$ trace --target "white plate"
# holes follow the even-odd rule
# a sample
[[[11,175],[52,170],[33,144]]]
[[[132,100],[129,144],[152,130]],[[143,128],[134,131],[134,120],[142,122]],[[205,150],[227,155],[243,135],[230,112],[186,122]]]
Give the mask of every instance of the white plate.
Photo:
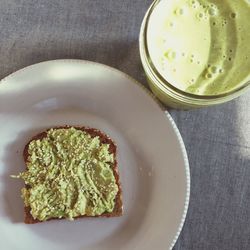
[[[0,196],[0,225],[1,249],[59,249],[84,249],[89,250],[96,249],[141,249],[145,250],[168,249],[172,247],[178,236],[184,221],[188,206],[190,181],[188,162],[183,142],[177,129],[169,114],[164,112],[157,103],[143,87],[130,77],[110,67],[95,63],[77,60],[57,60],[37,64],[18,71],[0,82]],[[25,145],[32,136],[49,127],[66,124],[71,125],[83,125],[98,128],[110,135],[116,142],[118,146],[118,161],[124,199],[124,215],[119,218],[97,218],[81,219],[71,222],[66,220],[60,221],[54,221],[32,225],[23,224],[23,205],[20,195],[20,189],[23,185],[22,181],[10,178],[9,174],[15,174],[25,169],[22,157],[22,151]]]

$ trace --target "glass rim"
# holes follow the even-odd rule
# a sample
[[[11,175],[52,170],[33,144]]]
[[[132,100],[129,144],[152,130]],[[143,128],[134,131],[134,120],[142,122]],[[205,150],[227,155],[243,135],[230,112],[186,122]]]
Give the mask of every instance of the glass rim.
[[[167,81],[157,69],[151,60],[150,54],[149,52],[147,40],[147,36],[148,26],[151,15],[154,10],[154,9],[161,0],[154,0],[154,1],[151,5],[146,13],[142,24],[140,38],[140,43],[142,42],[144,55],[148,67],[153,75],[153,76],[157,78],[157,83],[162,89],[169,90],[180,96],[185,97],[192,99],[199,100],[217,100],[223,98],[237,96],[239,96],[242,92],[247,90],[250,85],[250,80],[241,86],[228,92],[223,93],[214,95],[199,95],[184,91],[174,86]]]

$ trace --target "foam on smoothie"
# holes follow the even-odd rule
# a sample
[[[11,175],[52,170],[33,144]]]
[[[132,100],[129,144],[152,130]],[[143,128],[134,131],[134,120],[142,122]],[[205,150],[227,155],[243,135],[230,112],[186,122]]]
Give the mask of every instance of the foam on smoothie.
[[[182,90],[192,93],[202,95],[215,95],[229,92],[239,87],[250,80],[250,1],[246,0],[171,0],[162,0],[154,9],[149,20],[147,33],[148,49],[153,63],[162,76],[172,85]]]

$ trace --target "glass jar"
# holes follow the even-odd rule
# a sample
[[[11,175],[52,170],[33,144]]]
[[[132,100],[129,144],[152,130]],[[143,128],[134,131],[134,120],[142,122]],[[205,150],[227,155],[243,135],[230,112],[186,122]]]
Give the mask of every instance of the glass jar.
[[[173,108],[186,109],[198,108],[210,106],[219,104],[224,103],[233,99],[239,96],[247,91],[250,87],[250,81],[246,83],[238,88],[226,93],[217,95],[202,95],[192,94],[179,89],[172,85],[164,79],[155,66],[152,62],[148,48],[147,34],[148,24],[152,13],[157,5],[161,0],[155,0],[151,5],[146,13],[141,26],[139,42],[140,50],[140,55],[143,67],[150,87],[152,91],[162,102],[168,106]]]

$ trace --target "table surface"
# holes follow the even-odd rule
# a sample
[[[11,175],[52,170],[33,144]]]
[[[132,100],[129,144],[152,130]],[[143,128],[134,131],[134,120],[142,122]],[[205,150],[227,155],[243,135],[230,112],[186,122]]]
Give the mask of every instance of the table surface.
[[[191,195],[189,209],[184,227],[174,249],[207,249],[211,250],[250,249],[250,92],[236,100],[223,105],[199,110],[187,111],[169,110],[173,117],[183,137],[189,157],[191,174]],[[127,0],[20,0],[1,0],[0,5],[0,74],[1,78],[25,66],[42,61],[63,58],[85,59],[100,62],[117,68],[127,73],[146,85],[146,80],[139,57],[138,36],[141,22],[146,11],[152,1],[146,0],[131,1]]]

